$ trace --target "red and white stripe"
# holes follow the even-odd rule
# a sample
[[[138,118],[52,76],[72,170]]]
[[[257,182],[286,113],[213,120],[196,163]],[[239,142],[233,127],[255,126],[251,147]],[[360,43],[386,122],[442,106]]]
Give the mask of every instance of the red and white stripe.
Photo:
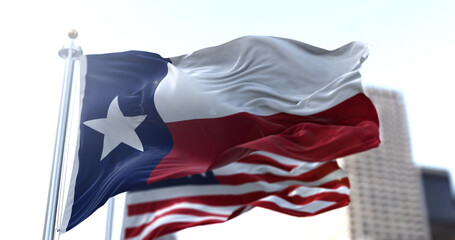
[[[326,211],[344,206],[349,203],[349,184],[346,173],[338,167],[336,161],[309,163],[266,152],[254,152],[238,161],[213,171],[219,183],[210,185],[197,185],[175,186],[139,192],[128,193],[126,199],[127,207],[124,222],[124,239],[154,239],[160,236],[193,226],[224,222],[245,212],[257,206],[300,217],[315,215]]]

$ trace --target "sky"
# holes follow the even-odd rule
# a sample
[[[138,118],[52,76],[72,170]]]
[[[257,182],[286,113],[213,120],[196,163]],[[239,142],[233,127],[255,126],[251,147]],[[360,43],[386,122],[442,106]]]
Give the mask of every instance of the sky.
[[[455,2],[449,0],[417,1],[405,0],[399,1],[385,0],[309,1],[299,0],[263,1],[155,0],[105,1],[56,1],[51,0],[37,1],[0,1],[0,106],[1,114],[0,127],[1,155],[0,184],[3,193],[0,202],[0,218],[2,222],[2,237],[9,239],[36,239],[42,237],[64,68],[65,62],[57,54],[61,47],[69,42],[67,32],[73,28],[79,31],[77,42],[86,54],[136,50],[155,52],[167,57],[190,53],[198,49],[218,45],[243,35],[265,35],[289,38],[327,49],[334,49],[351,41],[362,41],[371,45],[370,56],[361,69],[364,85],[395,89],[403,94],[406,103],[414,162],[419,166],[446,169],[455,175],[454,147],[455,125],[451,123],[455,117],[452,105],[455,101],[453,92],[455,43],[454,14]],[[180,239],[213,239],[214,232],[220,237],[245,239],[248,234],[260,235],[262,239],[296,239],[299,222],[293,218],[266,212],[257,211],[236,221],[187,231]],[[105,211],[104,207],[78,227],[60,237],[60,239],[103,239]],[[115,202],[117,207],[115,225],[121,221],[122,197]],[[287,238],[283,238],[283,232],[291,232]],[[117,226],[113,234],[119,234]]]

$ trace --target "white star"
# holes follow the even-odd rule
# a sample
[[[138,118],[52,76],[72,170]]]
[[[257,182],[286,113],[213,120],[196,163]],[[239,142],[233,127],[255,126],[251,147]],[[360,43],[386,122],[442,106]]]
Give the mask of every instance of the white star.
[[[104,138],[103,147],[102,153],[100,161],[104,159],[108,154],[122,142],[140,151],[143,151],[143,147],[142,143],[137,134],[134,130],[144,121],[147,115],[143,115],[132,117],[125,117],[121,111],[119,107],[118,100],[118,95],[112,101],[108,109],[107,117],[105,118],[91,120],[83,122],[85,125],[103,134],[104,134]]]

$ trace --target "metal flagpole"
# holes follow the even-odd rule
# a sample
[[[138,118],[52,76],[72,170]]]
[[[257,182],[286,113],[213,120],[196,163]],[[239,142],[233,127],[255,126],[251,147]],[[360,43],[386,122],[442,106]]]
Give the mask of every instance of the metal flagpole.
[[[115,203],[115,197],[111,197],[108,201],[108,209],[106,226],[105,239],[106,240],[111,240],[112,238],[112,232],[113,222]]]
[[[53,240],[56,231],[55,227],[58,203],[58,198],[60,186],[61,174],[65,143],[70,101],[71,97],[71,92],[74,68],[75,61],[82,55],[82,49],[74,44],[74,39],[76,39],[78,35],[77,31],[72,30],[67,34],[71,40],[70,44],[64,47],[59,51],[59,55],[66,60],[65,72],[60,105],[59,114],[55,144],[51,176],[46,214],[45,227],[44,226],[43,240]]]

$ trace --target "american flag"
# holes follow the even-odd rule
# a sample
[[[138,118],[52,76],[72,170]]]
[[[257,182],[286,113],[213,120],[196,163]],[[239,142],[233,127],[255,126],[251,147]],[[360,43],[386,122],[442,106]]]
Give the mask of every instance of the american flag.
[[[205,173],[177,179],[166,180],[153,184],[147,189],[127,193],[123,235],[124,239],[152,239],[190,227],[224,222],[246,212],[256,206],[295,216],[302,217],[315,215],[347,205],[349,201],[349,183],[346,173],[340,168],[335,160],[323,162],[305,162],[266,152],[259,151],[252,153],[238,161],[217,169]]]

